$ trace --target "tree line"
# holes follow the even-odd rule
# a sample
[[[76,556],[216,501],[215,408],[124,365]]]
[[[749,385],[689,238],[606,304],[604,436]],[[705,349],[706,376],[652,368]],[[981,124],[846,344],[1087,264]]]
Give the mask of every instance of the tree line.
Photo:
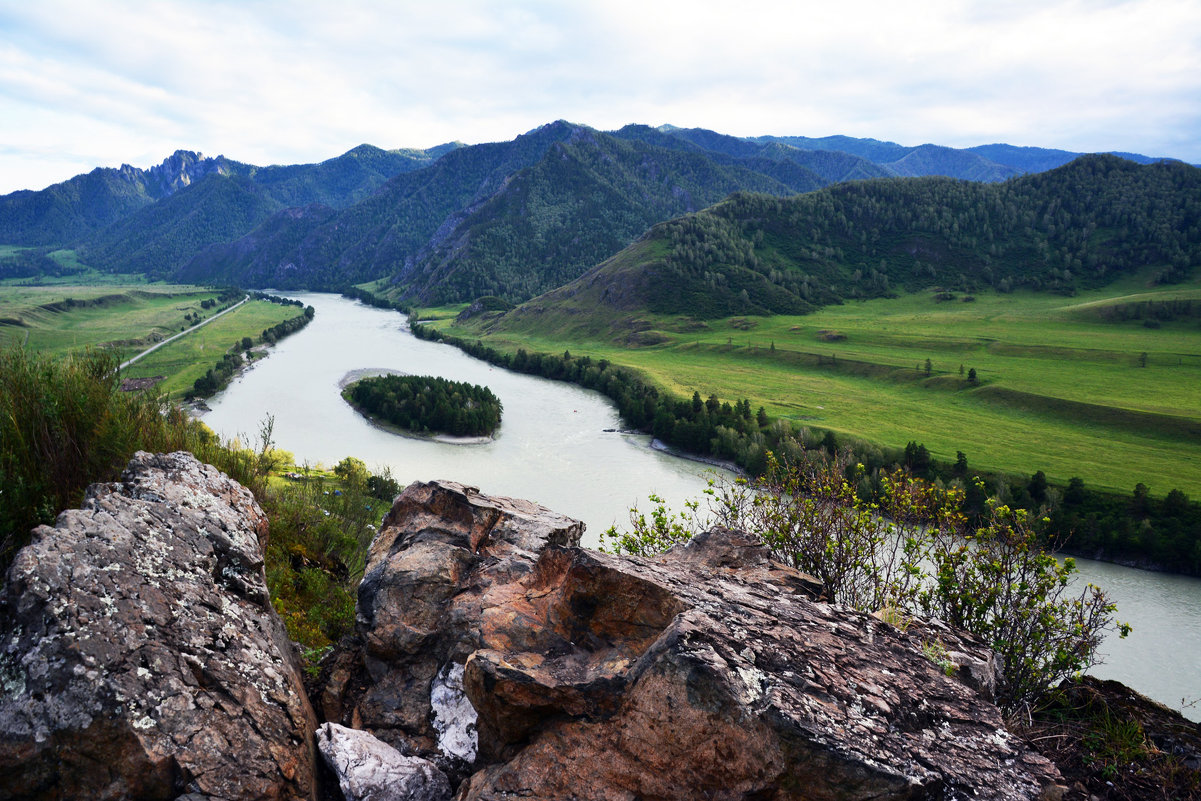
[[[185,393],[185,399],[189,400],[211,396],[227,386],[235,373],[246,362],[243,353],[250,350],[254,343],[249,337],[245,337],[230,348],[213,367],[195,381],[191,389]],[[305,327],[312,319],[315,314],[315,307],[307,306],[301,314],[263,330],[260,336],[260,343],[272,344]],[[283,302],[287,305],[301,305],[299,301],[280,298],[273,302]]]
[[[1040,470],[1028,479],[969,468],[966,455],[958,451],[955,463],[936,461],[922,443],[910,442],[904,447],[888,447],[769,417],[762,406],[752,414],[749,400],[724,401],[716,396],[681,399],[659,389],[635,371],[583,355],[531,353],[521,348],[514,353],[502,352],[483,343],[447,335],[433,327],[410,320],[410,329],[418,338],[445,342],[489,363],[515,371],[573,383],[600,392],[614,402],[626,426],[650,433],[670,446],[698,455],[730,462],[753,476],[763,475],[772,457],[790,464],[817,449],[832,455],[846,450],[863,469],[854,478],[855,491],[863,499],[880,498],[888,472],[899,467],[931,481],[962,486],[968,516],[984,516],[990,496],[1012,507],[1047,516],[1042,535],[1056,542],[1066,552],[1103,560],[1127,562],[1190,575],[1201,575],[1201,505],[1175,489],[1161,502],[1150,498],[1145,488],[1136,489],[1134,501],[1116,493],[1087,487],[1076,477],[1065,487],[1052,485]]]
[[[487,387],[430,376],[387,375],[361,379],[345,389],[342,395],[358,409],[376,416],[396,426],[419,433],[437,432],[460,436],[484,436],[492,434],[501,424],[502,403]]]

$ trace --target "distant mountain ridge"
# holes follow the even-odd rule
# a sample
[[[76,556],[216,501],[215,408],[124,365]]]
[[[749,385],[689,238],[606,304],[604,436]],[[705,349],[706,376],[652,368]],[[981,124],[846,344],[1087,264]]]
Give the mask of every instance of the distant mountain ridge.
[[[391,297],[425,303],[466,302],[487,294],[519,302],[569,282],[639,238],[650,226],[712,205],[737,192],[751,192],[782,197],[850,181],[940,175],[976,182],[998,182],[1063,164],[1077,155],[1064,151],[997,144],[961,149],[845,137],[734,137],[707,130],[629,125],[609,133],[559,120],[507,141],[469,146],[453,143],[426,150],[383,150],[366,144],[319,164],[261,167],[181,149],[153,168],[98,169],[37,192],[23,191],[0,197],[0,243],[39,248],[73,247],[87,264],[114,272],[141,272],[156,278],[288,289],[330,289],[387,278]]]
[[[1088,153],[1036,147],[1025,147],[1006,144],[991,144],[959,149],[929,144],[906,146],[889,141],[836,135],[819,138],[792,136],[758,136],[748,140],[758,142],[778,142],[804,151],[839,152],[859,157],[876,165],[888,175],[913,177],[938,175],[969,180],[990,182],[1003,180],[1023,174],[1051,170]],[[1175,160],[1122,152],[1108,153],[1141,164]],[[684,129],[672,129],[674,134]]]
[[[144,170],[127,164],[117,168],[99,168],[38,191],[23,190],[0,197],[0,243],[29,246],[71,246],[102,230],[213,175],[226,177],[243,176],[262,188],[264,198],[280,207],[318,202],[340,207],[362,200],[395,174],[425,166],[458,144],[452,143],[425,151],[413,150],[386,151],[364,144],[338,157],[317,164],[259,167],[218,156],[213,159],[189,150],[178,150],[159,164]]]

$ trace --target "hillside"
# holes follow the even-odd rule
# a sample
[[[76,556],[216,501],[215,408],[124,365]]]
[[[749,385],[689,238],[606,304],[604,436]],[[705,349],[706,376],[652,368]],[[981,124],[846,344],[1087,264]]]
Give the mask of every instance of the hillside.
[[[847,183],[787,199],[741,194],[707,210],[655,226],[636,244],[575,282],[513,311],[503,326],[563,304],[578,309],[583,319],[644,311],[706,319],[742,314],[796,314],[845,299],[888,296],[896,287],[912,291],[936,286],[955,293],[991,288],[1004,292],[1025,288],[1071,294],[1079,288],[1100,286],[1143,267],[1155,267],[1157,282],[1180,281],[1201,258],[1201,169],[1177,163],[1140,165],[1111,156],[1088,156],[1050,172],[992,185],[931,178]]]
[[[787,162],[719,160],[706,154],[667,150],[641,141],[626,141],[586,129],[577,129],[567,141],[555,144],[539,162],[513,175],[500,191],[475,208],[418,255],[414,268],[399,277],[409,287],[405,296],[436,303],[470,300],[485,295],[496,295],[516,302],[569,282],[597,262],[621,249],[655,223],[709,205],[738,190],[749,190],[782,196],[819,187],[823,182],[812,173]]]
[[[375,195],[315,227],[289,249],[262,229],[240,243],[202,253],[179,274],[195,281],[216,276],[229,281],[287,287],[336,286],[391,276],[400,297],[428,302],[463,301],[490,294],[520,301],[565,283],[599,261],[615,253],[656,222],[707,206],[740,189],[782,195],[821,187],[826,181],[795,162],[758,157],[741,159],[688,146],[643,127],[634,126],[612,135],[558,121],[508,142],[459,148],[428,168],[397,177]],[[274,269],[261,257],[264,250],[273,253]]]
[[[157,203],[145,206],[90,237],[80,249],[80,257],[90,265],[106,271],[142,273],[154,279],[168,278],[197,251],[208,245],[229,240],[242,235],[280,208],[279,204],[249,178],[243,175],[229,176],[218,173],[207,176],[186,190],[178,192]]]

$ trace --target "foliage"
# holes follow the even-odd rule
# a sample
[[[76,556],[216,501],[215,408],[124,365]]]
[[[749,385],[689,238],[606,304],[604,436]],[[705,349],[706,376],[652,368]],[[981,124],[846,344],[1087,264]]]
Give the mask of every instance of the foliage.
[[[1163,266],[1161,282],[1180,282],[1201,258],[1201,229],[1196,222],[1201,211],[1201,170],[1182,164],[1139,165],[1113,156],[1087,156],[1058,169],[997,184],[979,184],[940,178],[888,179],[846,183],[785,199],[742,192],[711,208],[657,225],[645,237],[669,245],[667,256],[639,267],[653,274],[641,301],[649,311],[708,319],[739,314],[793,314],[851,298],[889,297],[895,288],[939,288],[943,298],[989,286],[1005,293],[1019,287],[1071,295],[1080,287],[1101,286],[1145,266]],[[594,286],[613,279],[603,275],[590,278]]]
[[[266,557],[267,580],[274,606],[288,627],[290,636],[310,648],[324,648],[352,631],[354,622],[355,589],[362,574],[366,551],[392,498],[382,501],[368,491],[371,475],[361,461],[348,457],[334,469],[336,479],[305,469],[299,479],[273,483],[259,498],[269,516],[271,528]]]
[[[0,280],[19,278],[41,278],[47,276],[60,277],[81,274],[85,268],[76,264],[66,264],[48,255],[49,248],[14,249],[10,252],[0,252]]]
[[[487,387],[449,380],[442,377],[387,375],[361,379],[347,387],[343,394],[356,408],[377,416],[389,423],[416,432],[440,432],[457,436],[482,436],[492,434],[501,423],[502,403]]]
[[[6,567],[16,549],[27,543],[30,530],[38,524],[51,522],[61,509],[79,504],[87,484],[116,479],[131,456],[139,449],[170,451],[185,445],[190,429],[181,411],[169,409],[153,395],[119,393],[116,357],[108,353],[91,350],[61,360],[14,346],[0,350],[0,461],[0,567]]]
[[[382,297],[362,288],[353,286],[343,288],[341,292],[342,296],[357,300],[375,308],[391,309],[406,315],[411,314],[411,308],[407,305]]]
[[[191,389],[184,395],[189,399],[211,396],[225,387],[243,364],[243,356],[241,352],[249,349],[245,337],[224,354],[220,360],[202,376],[196,379]],[[260,341],[271,344],[305,327],[313,318],[315,310],[311,305],[304,308],[302,313],[263,330]],[[285,301],[284,305],[301,305],[298,301],[293,303]],[[264,299],[272,299],[271,296],[260,296]],[[273,299],[274,303],[285,299]]]
[[[287,625],[291,637],[310,648],[324,648],[351,629],[354,619],[354,591],[363,567],[367,547],[398,486],[389,474],[371,475],[358,459],[345,459],[336,471],[341,480],[306,470],[305,480],[293,481],[272,478],[292,458],[273,444],[273,419],[264,419],[255,448],[220,440],[205,425],[150,394],[120,392],[115,357],[95,350],[59,358],[10,346],[0,354],[0,474],[0,569],[6,568],[35,525],[51,522],[61,509],[78,506],[89,483],[116,480],[134,452],[187,450],[249,488],[271,520],[265,567],[274,605]]]
[[[674,545],[687,542],[701,526],[698,501],[686,501],[684,512],[674,513],[668,510],[663,499],[653,493],[648,497],[653,506],[649,523],[644,513],[634,507],[629,510],[631,527],[629,531],[622,531],[613,526],[600,534],[600,551],[646,556],[666,551]]]
[[[948,677],[953,676],[959,667],[951,658],[944,644],[939,639],[925,641],[922,646],[922,654],[940,669]]]
[[[1074,560],[1057,561],[1025,514],[992,502],[980,525],[970,525],[963,509],[965,493],[957,488],[943,489],[899,470],[886,476],[879,503],[861,499],[856,488],[863,468],[842,455],[807,450],[797,462],[783,463],[769,455],[767,471],[757,481],[719,481],[710,511],[716,524],[756,533],[778,559],[818,578],[828,599],[863,611],[890,610],[937,617],[979,636],[996,651],[1003,665],[997,691],[998,705],[1011,712],[1039,702],[1057,682],[1094,664],[1103,634],[1114,627],[1115,605],[1093,584],[1077,594],[1071,580],[1076,571]],[[659,505],[649,522],[633,511],[630,532],[607,535],[619,551],[647,554],[688,538],[702,524],[693,505],[683,516],[673,516]],[[931,660],[948,670],[952,663],[931,646]],[[1115,624],[1122,637],[1130,631],[1128,625]]]

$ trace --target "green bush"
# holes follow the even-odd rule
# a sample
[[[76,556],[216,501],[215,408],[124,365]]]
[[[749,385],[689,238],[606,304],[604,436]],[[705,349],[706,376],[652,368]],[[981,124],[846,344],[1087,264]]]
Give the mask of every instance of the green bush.
[[[1116,627],[1124,638],[1130,627],[1114,622],[1115,606],[1100,589],[1090,584],[1077,593],[1072,580],[1077,568],[1071,558],[1060,562],[1039,536],[1038,522],[993,500],[979,525],[969,525],[964,508],[965,491],[959,487],[944,488],[898,470],[881,478],[880,502],[863,501],[858,490],[864,469],[845,456],[805,450],[798,460],[784,465],[769,454],[767,469],[759,480],[714,481],[708,519],[700,515],[694,502],[683,515],[670,513],[659,500],[649,520],[635,509],[631,511],[631,532],[609,531],[601,539],[619,552],[646,554],[685,540],[710,522],[755,533],[778,559],[818,578],[829,601],[866,611],[881,610],[938,617],[979,637],[993,648],[1003,663],[997,703],[1009,713],[1039,703],[1056,683],[1097,663],[1097,649],[1105,632]]]
[[[292,456],[274,448],[272,417],[262,423],[256,449],[220,440],[210,429],[154,395],[120,392],[116,361],[110,354],[94,351],[63,359],[18,348],[0,349],[0,488],[0,569],[6,569],[18,549],[28,542],[32,527],[51,522],[61,510],[78,506],[89,483],[117,480],[134,452],[187,450],[250,489],[268,516],[270,527],[265,556],[268,588],[291,637],[317,652],[354,627],[354,589],[361,575],[367,547],[399,486],[389,475],[372,476],[358,459],[347,458],[338,468],[339,483],[316,476],[311,481],[291,482],[270,479]]]
[[[116,358],[107,352],[90,351],[60,359],[17,347],[7,347],[0,354],[0,463],[0,567],[6,568],[15,552],[28,541],[31,528],[52,521],[61,509],[80,505],[84,489],[92,482],[115,480],[136,450],[172,451],[184,447],[196,433],[184,414],[153,395],[120,392]]]

